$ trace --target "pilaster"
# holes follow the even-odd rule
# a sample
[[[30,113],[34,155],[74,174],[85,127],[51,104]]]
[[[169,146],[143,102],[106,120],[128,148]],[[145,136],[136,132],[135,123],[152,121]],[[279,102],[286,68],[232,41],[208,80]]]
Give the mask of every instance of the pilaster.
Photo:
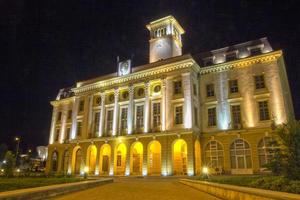
[[[104,134],[104,130],[105,114],[105,93],[103,92],[100,94],[101,98],[101,105],[100,116],[99,121],[100,119],[99,128],[99,137],[100,137]]]
[[[144,106],[145,110],[144,115],[144,131],[145,133],[149,132],[149,125],[150,119],[149,121],[150,115],[150,98],[149,100],[150,92],[149,88],[150,84],[148,80],[145,84],[145,102]]]
[[[119,96],[119,90],[117,87],[114,92],[114,109],[113,122],[113,126],[112,135],[115,136],[117,135],[118,125],[118,111],[119,110],[118,106],[119,108],[118,104],[119,98],[118,100]]]
[[[75,97],[74,100],[72,112],[72,130],[71,139],[75,139],[76,138],[77,124],[77,117],[78,109],[79,99],[80,101],[79,97]]]
[[[57,116],[58,107],[56,106],[53,107],[52,117],[51,126],[50,133],[49,144],[53,144],[54,140],[55,129]]]
[[[129,96],[128,111],[127,121],[128,127],[128,134],[132,134],[133,130],[133,108],[134,100],[133,102],[134,94],[134,89],[133,85],[130,85],[129,88]]]
[[[183,96],[184,94],[184,113],[183,111],[184,117],[184,128],[192,128],[192,97],[191,90],[192,92],[191,83],[191,75],[189,71],[188,73],[186,73],[182,74]]]

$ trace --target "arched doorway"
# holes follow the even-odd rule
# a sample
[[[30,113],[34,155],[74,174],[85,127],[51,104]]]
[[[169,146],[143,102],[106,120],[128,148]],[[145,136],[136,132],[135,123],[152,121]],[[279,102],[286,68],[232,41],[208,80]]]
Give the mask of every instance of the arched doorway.
[[[148,174],[151,175],[160,175],[161,173],[161,145],[157,140],[153,141],[148,145]]]
[[[110,166],[111,152],[111,148],[109,144],[106,144],[102,145],[102,146],[100,150],[100,164],[99,162],[100,170],[100,174],[108,175],[110,171]]]
[[[223,173],[224,161],[224,152],[223,147],[221,143],[215,140],[211,140],[206,144],[205,148],[205,152],[204,156],[205,160],[205,165],[210,168],[210,172],[214,173],[219,174]]]
[[[186,142],[182,139],[179,139],[175,141],[173,145],[173,174],[176,175],[186,175],[187,173],[187,146]]]
[[[69,151],[67,150],[65,150],[63,157],[62,165],[62,169],[64,174],[67,174],[69,165]]]
[[[246,174],[253,173],[252,170],[252,163],[251,150],[250,146],[248,142],[240,138],[236,139],[234,141],[230,146],[230,149],[231,165],[232,170],[231,170],[233,174]]]
[[[51,162],[51,171],[53,172],[57,172],[58,168],[58,153],[59,152],[55,151],[52,153]]]
[[[143,160],[143,146],[141,142],[135,142],[131,147],[131,174],[137,175],[141,175],[142,174]]]
[[[201,153],[200,143],[197,139],[195,142],[195,148],[194,146],[195,152],[194,151],[195,155],[195,172],[196,174],[200,174],[201,172],[201,155],[200,157]]]
[[[95,145],[90,145],[88,148],[87,153],[86,166],[88,166],[88,173],[92,175],[95,174],[96,164],[97,149]]]
[[[126,165],[126,158],[127,150],[125,144],[121,143],[122,144],[117,145],[115,152],[115,174],[118,175],[125,175]]]
[[[278,144],[274,138],[267,136],[265,137],[263,137],[259,142],[257,147],[259,160],[260,167],[261,169],[265,169],[266,168],[266,164],[270,163],[274,157],[274,153],[279,150],[279,148]]]
[[[72,172],[73,170],[74,174],[78,174],[77,175],[81,173],[81,168],[83,159],[82,158],[82,151],[80,147],[78,146],[74,148],[72,158]]]

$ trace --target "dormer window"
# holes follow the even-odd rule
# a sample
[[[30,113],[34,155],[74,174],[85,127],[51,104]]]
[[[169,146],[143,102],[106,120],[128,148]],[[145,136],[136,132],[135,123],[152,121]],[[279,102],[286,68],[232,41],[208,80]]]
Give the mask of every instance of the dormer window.
[[[261,50],[261,48],[259,47],[254,47],[256,48],[251,48],[250,50],[251,56],[253,56],[258,55],[262,53]]]
[[[236,53],[234,52],[235,53],[230,53],[226,55],[226,62],[232,61],[236,59]]]
[[[213,61],[212,58],[208,58],[210,59],[206,59],[204,62],[204,65],[207,66],[213,65]]]

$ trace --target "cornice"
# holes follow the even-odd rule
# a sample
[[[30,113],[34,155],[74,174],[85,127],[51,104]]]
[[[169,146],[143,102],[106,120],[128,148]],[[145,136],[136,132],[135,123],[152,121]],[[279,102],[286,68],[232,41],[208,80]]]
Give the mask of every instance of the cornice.
[[[130,82],[134,82],[142,79],[144,81],[150,79],[156,78],[162,76],[163,74],[179,70],[184,69],[192,68],[193,70],[197,70],[196,63],[192,58],[190,58],[177,63],[172,63],[149,69],[148,69],[141,71],[136,72],[125,76],[112,78],[107,80],[100,81],[72,89],[76,96],[76,94],[82,93],[94,90],[103,90],[103,89],[108,87],[112,87],[126,83]]]
[[[73,97],[75,96],[71,97],[59,100],[52,101],[49,103],[53,106],[58,106],[64,104],[68,104],[73,101],[74,101],[75,97]]]
[[[237,60],[230,62],[223,63],[215,65],[208,67],[204,67],[200,69],[200,74],[202,75],[210,73],[214,73],[224,71],[230,70],[236,68],[241,68],[249,66],[255,64],[260,63],[264,63],[271,62],[276,60],[283,55],[281,50],[278,51],[274,51],[269,53],[262,54],[257,56],[245,58]]]

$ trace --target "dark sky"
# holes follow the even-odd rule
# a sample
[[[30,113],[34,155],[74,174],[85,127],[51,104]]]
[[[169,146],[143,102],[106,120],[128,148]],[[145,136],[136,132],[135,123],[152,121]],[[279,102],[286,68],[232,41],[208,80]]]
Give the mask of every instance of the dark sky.
[[[274,1],[268,0],[258,1],[250,0],[234,1],[198,0],[146,1],[138,0],[134,1],[66,0],[0,0],[0,65],[1,69],[0,128],[0,143],[6,143],[12,146],[14,135],[21,135],[23,149],[30,148],[40,145],[46,145],[48,141],[52,109],[49,102],[55,98],[60,88],[72,86],[76,81],[87,79],[116,71],[116,59],[118,55],[124,58],[133,56],[134,65],[144,64],[148,62],[148,30],[144,27],[148,22],[170,14],[174,15],[187,32],[183,37],[183,45],[184,53],[197,53],[267,36],[273,47],[283,49],[297,118],[300,118],[300,60],[299,15],[300,11],[296,0]]]

